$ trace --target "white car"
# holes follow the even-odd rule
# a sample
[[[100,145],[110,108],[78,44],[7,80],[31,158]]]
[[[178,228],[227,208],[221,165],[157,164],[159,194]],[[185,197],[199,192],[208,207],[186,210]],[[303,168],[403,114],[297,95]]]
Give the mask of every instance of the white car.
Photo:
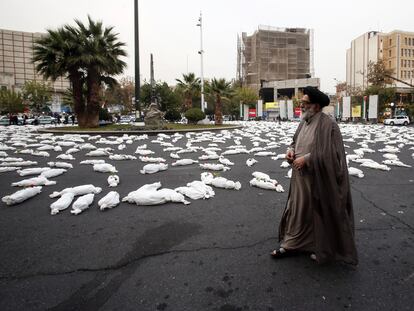
[[[388,118],[384,120],[384,125],[408,125],[410,122],[410,120],[408,116],[396,116],[392,118]]]
[[[28,124],[35,124],[33,125],[40,124],[56,124],[56,119],[54,117],[48,116],[42,116],[44,115],[37,117],[37,120],[36,118],[28,120]]]

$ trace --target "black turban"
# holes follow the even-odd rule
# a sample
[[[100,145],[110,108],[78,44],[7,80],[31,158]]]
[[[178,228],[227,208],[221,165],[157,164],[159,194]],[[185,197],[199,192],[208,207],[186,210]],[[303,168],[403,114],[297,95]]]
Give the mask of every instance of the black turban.
[[[303,89],[303,94],[308,96],[311,103],[319,104],[321,107],[321,108],[329,105],[330,101],[328,96],[315,87],[308,86]]]

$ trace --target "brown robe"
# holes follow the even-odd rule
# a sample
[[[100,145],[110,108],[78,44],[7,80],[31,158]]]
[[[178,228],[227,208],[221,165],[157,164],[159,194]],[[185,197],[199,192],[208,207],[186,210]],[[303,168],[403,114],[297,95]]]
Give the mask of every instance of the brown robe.
[[[314,138],[309,148],[310,154],[307,160],[310,170],[302,176],[295,178],[299,173],[292,172],[292,178],[287,202],[279,228],[279,241],[288,248],[311,251],[315,253],[319,263],[330,261],[342,261],[352,264],[358,264],[357,253],[354,240],[354,220],[352,202],[349,183],[349,178],[342,138],[339,128],[335,121],[325,114],[320,112],[314,133]],[[293,138],[293,146],[298,140],[298,136],[306,122],[302,120]],[[295,183],[300,182],[301,178],[304,183],[300,189],[305,189],[306,193],[298,194]],[[311,194],[309,201],[300,200],[300,195],[306,195],[308,186]],[[302,228],[297,224],[297,220],[302,221]],[[298,213],[303,216],[297,218]]]

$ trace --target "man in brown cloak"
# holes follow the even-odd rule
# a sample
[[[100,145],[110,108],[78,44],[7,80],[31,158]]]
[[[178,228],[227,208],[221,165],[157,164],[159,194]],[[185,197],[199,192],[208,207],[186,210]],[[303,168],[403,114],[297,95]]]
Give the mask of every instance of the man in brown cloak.
[[[343,142],[339,127],[333,119],[320,111],[329,104],[329,98],[323,93],[314,87],[305,87],[301,103],[302,113],[302,120],[297,129],[291,145],[285,157],[292,166],[292,175],[287,203],[282,216],[279,229],[280,248],[270,253],[273,258],[283,258],[301,252],[308,252],[312,254],[311,258],[320,263],[331,261],[342,261],[356,265],[358,261],[354,238],[354,222],[352,201],[349,183],[349,178]]]

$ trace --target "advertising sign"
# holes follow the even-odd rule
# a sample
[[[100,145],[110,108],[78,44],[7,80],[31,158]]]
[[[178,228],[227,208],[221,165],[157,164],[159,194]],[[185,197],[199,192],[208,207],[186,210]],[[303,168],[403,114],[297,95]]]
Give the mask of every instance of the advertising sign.
[[[361,117],[361,105],[355,105],[357,106],[353,106],[352,109],[352,117]]]
[[[256,117],[256,108],[249,108],[248,112],[248,116],[251,117]]]
[[[296,107],[294,110],[294,115],[296,118],[300,118],[301,114],[301,109],[300,107]]]

